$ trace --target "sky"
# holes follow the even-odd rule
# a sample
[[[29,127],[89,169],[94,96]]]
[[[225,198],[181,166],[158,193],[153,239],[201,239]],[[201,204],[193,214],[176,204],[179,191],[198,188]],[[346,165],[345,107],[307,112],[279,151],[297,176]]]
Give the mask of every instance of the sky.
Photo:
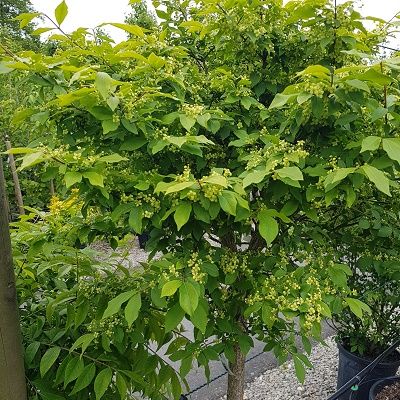
[[[78,27],[85,27],[92,28],[104,22],[123,22],[125,16],[129,10],[128,0],[66,0],[69,8],[69,14],[63,24],[64,30],[71,31]],[[363,0],[358,2],[362,4],[363,15],[373,15],[387,20],[393,17],[396,13],[400,11],[400,0]],[[54,16],[54,10],[61,0],[32,0],[34,7],[39,11]],[[120,30],[116,28],[107,28],[114,40],[119,41],[125,39],[125,34]],[[342,3],[346,0],[338,0],[338,3]],[[400,47],[400,39],[398,42]]]

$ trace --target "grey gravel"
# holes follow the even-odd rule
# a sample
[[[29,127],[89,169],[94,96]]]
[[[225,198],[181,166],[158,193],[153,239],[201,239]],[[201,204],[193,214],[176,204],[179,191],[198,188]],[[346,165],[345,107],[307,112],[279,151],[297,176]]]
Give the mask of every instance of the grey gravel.
[[[140,266],[140,263],[148,261],[148,253],[144,250],[139,247],[138,239],[134,237],[130,239],[121,247],[116,251],[111,248],[109,244],[103,241],[94,242],[90,247],[101,254],[100,258],[104,260],[108,259],[114,263],[118,263],[128,268],[135,268]]]
[[[247,385],[245,396],[245,400],[324,400],[336,391],[338,352],[334,339],[330,338],[326,340],[327,347],[320,344],[315,346],[309,358],[314,367],[312,370],[308,370],[305,382],[303,385],[299,383],[296,377],[294,369],[294,365],[292,361],[286,363],[279,367],[269,370],[264,374],[258,377],[251,383]]]

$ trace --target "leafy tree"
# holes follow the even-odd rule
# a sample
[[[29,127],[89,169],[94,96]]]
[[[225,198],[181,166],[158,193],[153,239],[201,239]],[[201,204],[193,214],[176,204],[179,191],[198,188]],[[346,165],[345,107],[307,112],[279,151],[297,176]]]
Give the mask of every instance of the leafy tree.
[[[125,19],[126,24],[137,25],[146,29],[152,29],[157,26],[157,22],[155,16],[148,6],[146,0],[142,0],[136,1],[134,0],[130,2],[132,10]]]
[[[2,42],[7,41],[7,45],[12,48],[17,47],[27,49],[34,47],[37,48],[39,44],[38,38],[31,36],[35,26],[29,23],[21,25],[24,29],[20,29],[20,22],[14,18],[25,13],[33,13],[34,11],[31,1],[19,0],[0,0],[0,35]]]
[[[398,136],[398,58],[377,61],[377,45],[386,37],[383,24],[369,32],[350,2],[335,8],[328,0],[307,0],[283,4],[279,0],[225,1],[155,1],[162,28],[147,33],[138,25],[113,23],[133,37],[113,47],[106,41],[98,44],[81,29],[67,36],[53,35],[61,44],[56,55],[26,54],[22,62],[11,56],[1,63],[3,71],[20,71],[35,79],[39,92],[35,103],[16,114],[14,121],[30,120],[57,130],[55,136],[37,147],[13,150],[24,155],[21,167],[25,169],[41,164],[62,176],[66,188],[79,189],[83,216],[102,211],[101,226],[116,238],[124,233],[150,231],[148,246],[151,256],[137,281],[101,301],[94,320],[114,326],[114,316],[123,330],[114,329],[112,352],[125,354],[127,345],[141,363],[126,363],[124,373],[132,378],[123,387],[160,400],[166,392],[178,398],[193,362],[203,366],[208,377],[210,361],[224,354],[229,361],[228,400],[243,399],[244,358],[253,345],[254,336],[263,341],[282,363],[291,355],[300,381],[310,363],[295,341],[301,338],[306,354],[311,350],[310,339],[321,340],[321,321],[348,308],[357,315],[370,309],[351,293],[346,281],[352,272],[332,238],[338,230],[362,217],[352,210],[382,194],[389,200],[397,185],[400,157],[400,140]],[[66,382],[62,350],[51,357],[51,366],[42,371],[31,368],[34,379],[40,373],[49,390],[62,392],[70,399],[93,397],[94,374],[92,370],[84,388]],[[76,327],[83,353],[99,350],[104,363],[109,366],[115,358],[106,356],[110,343],[86,343],[98,325],[85,323]],[[167,357],[180,363],[179,375],[151,349],[150,339],[160,348],[168,344]],[[194,340],[182,334],[181,322],[185,317],[194,325]],[[64,1],[57,9],[54,17],[60,26],[68,12]],[[60,348],[57,335],[49,339],[49,346]],[[75,234],[88,238],[88,226]],[[39,353],[43,364],[51,356]],[[158,252],[163,253],[160,259],[151,258]],[[75,379],[84,374],[79,367]]]

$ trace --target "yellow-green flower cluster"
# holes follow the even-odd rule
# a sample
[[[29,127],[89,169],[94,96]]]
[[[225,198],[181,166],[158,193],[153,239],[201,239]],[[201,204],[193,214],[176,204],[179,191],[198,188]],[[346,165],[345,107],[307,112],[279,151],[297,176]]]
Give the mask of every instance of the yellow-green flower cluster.
[[[191,271],[192,276],[195,281],[200,283],[204,283],[206,278],[207,274],[201,271],[202,260],[199,257],[199,256],[198,252],[193,252],[190,259],[188,260],[187,264]]]
[[[237,253],[231,252],[227,252],[221,256],[220,262],[220,266],[224,273],[227,274],[241,273],[247,275],[251,275],[251,270],[249,266],[249,259],[248,254]]]
[[[184,168],[183,173],[177,176],[176,179],[177,182],[186,182],[190,181],[191,173],[191,169],[189,165],[186,165]]]
[[[163,272],[162,275],[166,280],[168,280],[172,277],[176,278],[180,277],[180,274],[176,264],[171,264],[168,268],[168,272],[166,271]]]
[[[183,104],[182,106],[182,110],[186,115],[191,117],[193,118],[197,118],[203,112],[204,108],[205,107],[201,105]]]
[[[154,214],[160,210],[161,206],[160,202],[155,196],[151,194],[139,193],[136,197],[134,201],[134,202],[136,206],[141,206],[145,205],[148,209],[149,210],[144,210],[143,215],[146,218],[151,218]]]
[[[323,310],[321,304],[325,295],[332,294],[336,294],[336,291],[328,279],[319,278],[315,269],[310,268],[305,275],[299,278],[296,274],[296,272],[288,273],[282,276],[277,277],[273,275],[265,279],[261,287],[245,299],[246,304],[251,306],[257,303],[267,302],[272,305],[277,318],[279,314],[285,315],[285,312],[293,312],[302,317],[302,325],[304,330],[309,331],[315,323],[320,323],[323,316]]]

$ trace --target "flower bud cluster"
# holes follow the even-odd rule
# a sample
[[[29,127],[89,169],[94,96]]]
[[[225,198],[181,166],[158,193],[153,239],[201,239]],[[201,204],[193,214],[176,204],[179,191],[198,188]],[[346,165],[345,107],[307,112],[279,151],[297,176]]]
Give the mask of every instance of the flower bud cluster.
[[[193,117],[191,118],[196,118],[200,115],[201,115],[204,109],[204,106],[200,105],[184,104],[183,104],[181,108],[184,113],[188,116]]]
[[[249,266],[249,258],[248,254],[237,253],[235,252],[228,252],[223,254],[220,260],[220,266],[225,274],[230,274],[239,273],[247,275],[251,275],[251,270]]]
[[[201,267],[203,261],[199,258],[199,256],[198,252],[193,252],[190,259],[188,260],[187,264],[191,271],[192,276],[194,281],[201,283],[201,284],[205,283],[205,279],[207,275],[206,273],[202,272]]]

